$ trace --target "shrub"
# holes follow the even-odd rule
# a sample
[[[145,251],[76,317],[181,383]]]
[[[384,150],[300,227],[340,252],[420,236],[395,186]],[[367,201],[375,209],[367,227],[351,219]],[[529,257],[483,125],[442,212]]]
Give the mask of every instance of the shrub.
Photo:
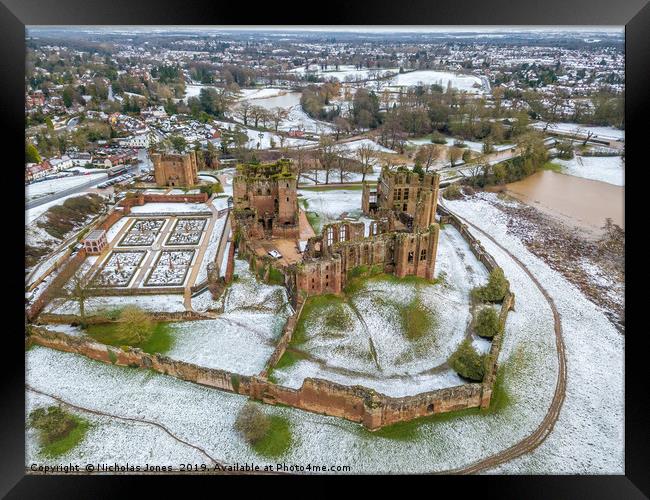
[[[496,267],[490,274],[488,284],[482,287],[478,287],[473,290],[473,296],[478,300],[485,302],[501,302],[504,298],[509,289],[509,283],[500,267]]]
[[[479,336],[489,338],[494,337],[499,331],[500,326],[499,323],[499,317],[496,311],[491,307],[486,307],[481,309],[477,316],[474,329]]]
[[[462,194],[459,186],[456,182],[446,187],[442,194],[445,199],[451,200],[455,200],[461,198]]]
[[[249,402],[240,411],[235,422],[235,428],[249,444],[253,445],[263,439],[269,431],[270,425],[269,419],[260,409],[257,405]]]
[[[123,308],[120,314],[119,324],[117,328],[118,333],[121,339],[129,343],[140,344],[148,340],[153,332],[154,324],[148,314],[138,307],[129,305]]]
[[[89,423],[83,419],[68,413],[58,406],[51,406],[47,408],[39,408],[31,412],[29,419],[29,424],[37,430],[39,435],[39,439],[43,454],[49,457],[56,457],[64,454],[78,444],[84,437],[89,425]]]
[[[461,376],[467,379],[478,382],[482,381],[485,373],[484,360],[484,356],[479,354],[472,345],[470,340],[466,339],[451,356],[448,361],[449,365]]]
[[[446,139],[444,135],[439,132],[436,131],[431,134],[431,142],[437,144],[446,144]]]
[[[30,415],[30,424],[39,431],[41,442],[45,445],[50,444],[68,435],[75,426],[75,422],[71,415],[70,415],[61,408],[57,406],[52,406],[46,409],[44,408],[39,408],[33,411]]]

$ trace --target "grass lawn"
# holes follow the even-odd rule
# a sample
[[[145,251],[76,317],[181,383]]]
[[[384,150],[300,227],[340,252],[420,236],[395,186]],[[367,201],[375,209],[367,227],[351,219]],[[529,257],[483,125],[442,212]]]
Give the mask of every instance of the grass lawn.
[[[277,362],[275,367],[268,372],[267,377],[270,382],[278,384],[278,382],[273,373],[273,369],[280,369],[292,366],[302,359],[305,359],[305,357],[302,353],[295,351],[285,350],[284,354]]]
[[[291,433],[289,423],[286,418],[279,416],[269,416],[270,427],[267,433],[263,438],[252,445],[255,452],[262,456],[271,458],[283,455],[291,447]]]
[[[307,299],[303,307],[303,309],[297,324],[296,324],[290,345],[300,345],[306,341],[305,330],[305,323],[307,319],[315,313],[320,313],[325,308],[332,305],[339,307],[345,302],[345,298],[332,294],[326,294],[324,295],[312,296]]]
[[[118,323],[109,323],[88,325],[86,332],[88,335],[97,341],[105,344],[115,346],[130,345],[141,349],[145,352],[152,354],[158,353],[163,354],[169,351],[173,344],[173,339],[169,325],[163,321],[155,324],[152,334],[149,339],[140,344],[127,344],[124,339],[120,336],[117,329]]]
[[[563,168],[560,164],[552,162],[548,161],[550,162],[546,162],[542,167],[542,170],[548,170],[553,171],[558,173],[562,173],[563,172]]]
[[[321,218],[318,214],[319,213],[307,211],[306,210],[305,214],[311,226],[316,234],[320,234],[322,225]]]
[[[70,413],[60,406],[51,406],[34,409],[29,416],[29,426],[37,430],[39,438],[40,449],[40,453],[44,456],[51,458],[57,457],[65,454],[83,440],[90,425],[90,422],[76,415]]]

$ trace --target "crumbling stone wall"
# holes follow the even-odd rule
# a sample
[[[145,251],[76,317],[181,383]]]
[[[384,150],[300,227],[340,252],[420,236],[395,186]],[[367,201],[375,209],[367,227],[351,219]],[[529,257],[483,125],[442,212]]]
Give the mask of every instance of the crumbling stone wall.
[[[370,216],[374,211],[382,209],[404,214],[413,221],[413,228],[425,228],[435,222],[439,185],[439,175],[435,173],[428,173],[421,176],[414,172],[406,170],[399,170],[394,171],[383,169],[377,183],[376,190],[372,190],[368,184],[364,184],[362,195],[362,210]]]
[[[380,266],[383,272],[392,273],[400,277],[413,275],[432,280],[434,275],[439,233],[438,224],[433,224],[425,230],[418,229],[413,232],[395,232],[381,233],[363,238],[363,224],[329,224],[323,228],[322,235],[316,239],[311,239],[302,263],[291,267],[288,271],[295,273],[298,291],[306,295],[316,295],[324,293],[340,293],[346,285],[348,273],[359,266]],[[351,238],[340,237],[349,234]]]
[[[67,352],[77,353],[98,361],[114,365],[148,369],[183,380],[247,396],[269,404],[282,404],[307,411],[342,418],[362,424],[370,430],[432,414],[480,406],[482,384],[470,384],[399,398],[392,398],[361,386],[347,386],[322,379],[306,378],[299,390],[278,385],[258,376],[246,376],[224,370],[203,367],[157,354],[148,354],[136,348],[120,348],[97,343],[87,338],[73,336],[60,332],[53,332],[41,327],[34,326],[30,328],[27,345],[35,344]]]
[[[65,263],[60,271],[52,280],[47,287],[32,304],[26,311],[26,316],[28,321],[32,321],[43,309],[59,292],[65,284],[77,271],[83,263],[86,257],[86,251],[82,247],[76,254]]]

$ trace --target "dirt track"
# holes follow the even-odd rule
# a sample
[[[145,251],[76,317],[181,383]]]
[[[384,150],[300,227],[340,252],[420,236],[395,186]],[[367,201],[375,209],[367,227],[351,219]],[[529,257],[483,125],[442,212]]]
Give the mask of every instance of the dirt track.
[[[545,440],[552,431],[560,413],[565,398],[567,369],[565,348],[562,333],[561,319],[553,299],[527,267],[515,256],[500,244],[491,236],[473,224],[455,214],[454,214],[467,225],[484,235],[510,257],[530,278],[546,299],[553,313],[558,363],[558,376],[552,402],[543,420],[533,433],[505,450],[461,468],[434,472],[438,474],[476,474],[495,467],[534,450]]]

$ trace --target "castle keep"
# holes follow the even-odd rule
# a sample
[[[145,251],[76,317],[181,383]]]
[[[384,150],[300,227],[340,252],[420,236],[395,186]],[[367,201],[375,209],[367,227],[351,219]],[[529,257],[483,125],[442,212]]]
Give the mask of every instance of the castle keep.
[[[233,198],[235,218],[239,226],[246,226],[249,233],[256,238],[270,237],[274,236],[298,238],[299,232],[298,225],[297,180],[291,169],[291,161],[282,159],[275,163],[267,164],[253,164],[239,165],[233,181]]]
[[[162,187],[171,186],[191,186],[198,183],[198,170],[196,154],[193,150],[188,153],[182,154],[168,154],[154,153],[150,155],[153,163],[155,180],[157,185]]]

